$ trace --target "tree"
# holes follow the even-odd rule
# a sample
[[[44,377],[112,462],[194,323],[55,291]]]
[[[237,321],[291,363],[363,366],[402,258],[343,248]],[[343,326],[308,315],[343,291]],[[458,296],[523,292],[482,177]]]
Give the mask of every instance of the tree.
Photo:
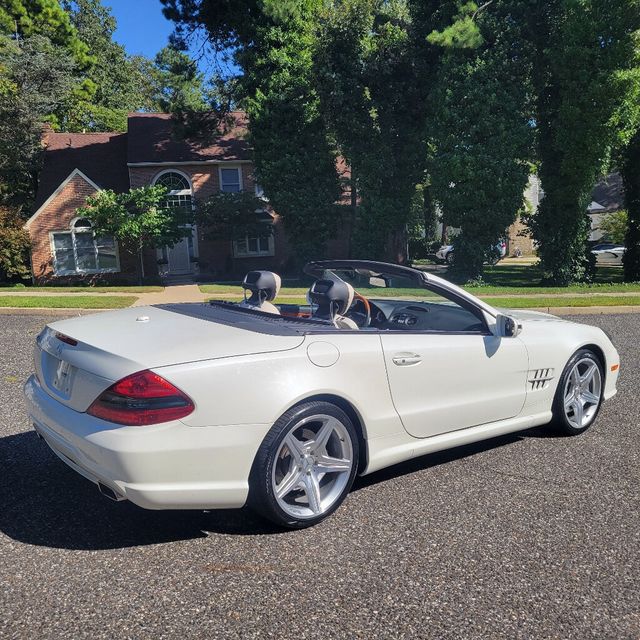
[[[138,280],[141,285],[144,277],[143,251],[148,248],[167,246],[173,246],[183,238],[191,234],[192,208],[179,208],[166,206],[166,187],[155,185],[133,189],[125,193],[116,193],[110,190],[104,190],[87,199],[87,205],[78,210],[78,215],[86,217],[91,220],[95,235],[99,236],[106,235],[115,237],[122,249],[138,257]]]
[[[585,246],[589,231],[589,221],[586,212],[592,187],[608,162],[621,130],[627,126],[623,117],[633,85],[628,72],[636,65],[635,43],[640,22],[640,6],[637,0],[555,0],[551,2],[523,3],[522,23],[526,25],[525,37],[531,46],[532,80],[536,103],[535,115],[540,176],[545,195],[535,216],[531,217],[533,236],[538,243],[542,269],[546,280],[554,284],[565,285],[583,276],[586,268]]]
[[[117,25],[109,8],[102,5],[101,0],[63,0],[62,5],[79,37],[90,49],[94,62],[87,70],[85,75],[95,88],[90,95],[79,95],[67,111],[58,115],[61,128],[74,131],[126,131],[128,112],[144,108],[149,109],[153,107],[151,80],[149,72],[150,61],[141,56],[128,56],[124,48],[112,39]]]
[[[428,121],[430,152],[428,168],[433,187],[433,196],[439,204],[448,224],[461,230],[453,241],[456,248],[454,268],[462,278],[474,279],[482,274],[484,260],[515,219],[523,203],[533,149],[533,130],[528,100],[527,65],[509,2],[497,2],[492,11],[481,14],[476,20],[481,39],[475,48],[450,48],[443,54],[438,79],[431,95],[431,116]]]
[[[219,192],[205,200],[197,203],[196,210],[196,221],[198,225],[206,229],[210,237],[217,240],[237,240],[246,237],[270,237],[273,233],[273,225],[260,218],[258,213],[264,210],[265,203],[250,192],[244,191],[239,193]]]
[[[0,139],[0,202],[22,209],[27,208],[35,195],[38,174],[42,158],[42,125],[55,110],[63,108],[71,100],[76,64],[66,50],[51,43],[49,39],[40,35],[34,35],[20,41],[15,41],[0,35]]]
[[[334,3],[322,14],[315,43],[314,69],[321,108],[339,148],[352,170],[352,178],[361,200],[353,230],[355,251],[374,259],[404,260],[406,251],[406,229],[417,184],[423,180],[426,155],[425,130],[425,83],[418,82],[419,68],[423,61],[406,3],[399,0],[388,2],[373,0],[350,0]]]
[[[628,224],[628,215],[626,210],[621,210],[605,214],[602,218],[599,227],[607,241],[618,244],[623,244],[625,240]]]
[[[342,192],[336,169],[336,151],[320,109],[313,71],[312,54],[318,13],[322,7],[322,0],[240,0],[230,3],[220,0],[163,0],[165,15],[177,23],[178,36],[204,26],[211,44],[219,50],[234,48],[235,61],[244,74],[237,81],[242,104],[249,116],[249,129],[258,177],[274,208],[282,218],[299,261],[323,256],[327,239],[332,235],[337,217],[335,204]]]
[[[23,228],[24,222],[16,210],[0,205],[0,281],[5,281],[17,278],[24,279],[29,278],[28,257],[28,252],[30,244],[28,234]]]
[[[620,167],[625,193],[625,204],[628,215],[628,224],[625,239],[626,250],[623,260],[625,282],[631,282],[640,281],[640,129],[639,129],[624,150]]]
[[[54,46],[66,48],[79,66],[89,66],[92,61],[88,45],[81,40],[68,15],[63,9],[58,0],[11,0],[0,4],[0,33],[19,39],[27,38],[34,35],[39,35],[48,38]]]

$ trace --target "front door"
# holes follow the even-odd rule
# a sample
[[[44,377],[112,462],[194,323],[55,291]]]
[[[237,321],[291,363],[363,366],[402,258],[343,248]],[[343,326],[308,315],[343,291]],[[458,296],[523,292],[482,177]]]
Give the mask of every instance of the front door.
[[[187,238],[183,238],[172,247],[168,247],[167,249],[168,271],[169,275],[174,275],[187,274],[192,272],[189,247],[189,243]]]
[[[528,364],[528,355],[523,342],[518,338],[501,338],[491,335],[471,334],[414,334],[408,333],[381,335],[385,361],[394,405],[406,429],[412,436],[421,438],[510,418],[519,414],[525,402]]]

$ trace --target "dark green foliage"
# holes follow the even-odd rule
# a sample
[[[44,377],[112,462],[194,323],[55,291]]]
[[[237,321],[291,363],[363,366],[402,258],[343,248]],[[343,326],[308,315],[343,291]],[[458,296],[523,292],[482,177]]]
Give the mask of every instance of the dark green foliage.
[[[545,278],[550,283],[564,285],[585,275],[585,245],[589,232],[589,221],[586,212],[593,186],[608,162],[620,129],[626,125],[622,118],[626,109],[629,92],[633,90],[633,79],[627,72],[637,64],[635,31],[640,27],[640,4],[635,0],[555,0],[551,2],[525,4],[523,14],[527,29],[525,36],[531,44],[532,78],[536,101],[536,122],[538,133],[539,174],[545,194],[538,211],[532,218],[532,232],[539,245],[539,253]]]
[[[424,177],[426,146],[424,133],[426,92],[424,84],[418,81],[418,71],[422,57],[405,3],[352,0],[335,4],[323,17],[319,26],[314,63],[321,108],[334,135],[341,152],[353,170],[361,203],[357,210],[353,243],[356,255],[373,259],[403,260],[406,252],[406,230],[416,186]]]
[[[440,76],[432,95],[432,116],[429,120],[428,128],[432,142],[429,167],[434,197],[440,205],[448,225],[462,229],[453,241],[456,248],[454,267],[460,278],[475,278],[482,274],[484,261],[496,256],[487,255],[514,221],[523,204],[523,194],[529,175],[533,141],[533,130],[527,97],[527,66],[507,3],[498,2],[492,13],[484,13],[478,20],[483,44],[477,49],[451,49],[444,54],[441,64]]]
[[[214,239],[235,240],[248,236],[253,237],[267,237],[273,234],[273,226],[267,218],[268,214],[260,216],[259,212],[264,210],[265,202],[249,192],[245,191],[237,193],[218,192],[206,200],[197,203],[196,212],[196,221],[198,225],[206,229],[209,236]]]
[[[640,129],[638,131],[624,151],[620,168],[625,191],[625,204],[627,208],[628,224],[625,239],[626,252],[623,260],[625,281],[630,282],[640,281]]]
[[[112,40],[117,25],[110,9],[102,4],[101,0],[63,0],[62,4],[79,38],[88,46],[94,62],[85,72],[85,81],[91,83],[92,91],[88,94],[79,94],[71,106],[57,114],[60,128],[70,131],[126,131],[126,118],[128,112],[153,106],[148,60],[140,56],[128,56],[123,46]]]
[[[75,63],[66,49],[54,45],[46,37],[35,35],[18,42],[0,35],[0,138],[0,205],[6,204],[19,208],[27,208],[34,196],[42,157],[42,124],[52,113],[68,104],[72,99]]]
[[[30,274],[28,266],[28,252],[30,244],[28,234],[23,228],[24,222],[17,211],[0,205],[0,282],[5,282],[14,279],[27,279]]]

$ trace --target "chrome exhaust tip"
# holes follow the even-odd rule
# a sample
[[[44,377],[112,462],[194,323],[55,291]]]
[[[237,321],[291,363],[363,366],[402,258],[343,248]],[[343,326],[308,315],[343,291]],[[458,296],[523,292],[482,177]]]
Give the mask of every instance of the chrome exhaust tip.
[[[117,502],[125,500],[124,496],[122,496],[117,493],[111,488],[99,482],[98,484],[98,488],[101,494],[110,499]]]

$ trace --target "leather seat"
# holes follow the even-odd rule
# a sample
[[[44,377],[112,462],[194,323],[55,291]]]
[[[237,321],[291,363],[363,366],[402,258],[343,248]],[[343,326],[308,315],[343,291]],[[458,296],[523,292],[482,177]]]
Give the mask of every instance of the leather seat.
[[[316,306],[313,316],[314,318],[329,321],[337,328],[342,329],[359,329],[358,325],[350,318],[344,315],[350,307],[353,302],[355,292],[352,286],[348,283],[341,281],[336,281],[335,280],[317,280],[311,287],[308,294],[309,301]]]
[[[242,284],[244,292],[244,301],[238,304],[242,307],[249,308],[276,315],[280,315],[280,311],[271,301],[275,299],[281,287],[281,279],[278,274],[268,271],[251,271],[246,274]]]

